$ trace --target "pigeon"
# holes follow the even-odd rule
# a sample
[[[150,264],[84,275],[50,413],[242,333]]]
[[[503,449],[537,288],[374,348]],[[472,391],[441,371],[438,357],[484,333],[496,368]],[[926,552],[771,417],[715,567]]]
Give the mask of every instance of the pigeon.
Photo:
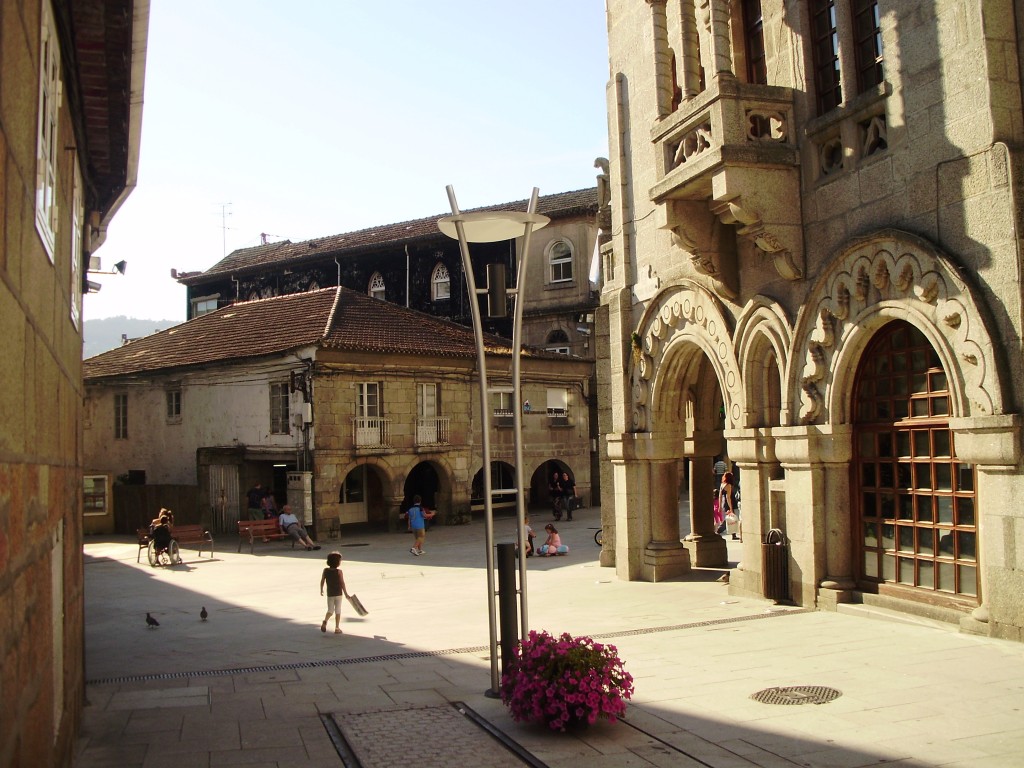
[[[209,615],[204,605],[200,613],[200,616],[201,620],[205,622],[207,619]]]
[[[155,628],[159,626],[159,622],[154,618],[147,611],[146,617],[146,621],[147,625],[151,628]]]

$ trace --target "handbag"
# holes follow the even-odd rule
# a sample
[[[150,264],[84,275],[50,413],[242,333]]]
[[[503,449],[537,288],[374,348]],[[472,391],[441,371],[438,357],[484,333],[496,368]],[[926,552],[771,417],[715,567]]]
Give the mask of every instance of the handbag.
[[[726,533],[733,534],[738,533],[739,525],[739,519],[735,512],[731,511],[726,514],[724,522],[725,524]]]
[[[351,594],[347,598],[357,615],[361,616],[365,616],[369,613],[363,605],[360,600],[355,594]]]

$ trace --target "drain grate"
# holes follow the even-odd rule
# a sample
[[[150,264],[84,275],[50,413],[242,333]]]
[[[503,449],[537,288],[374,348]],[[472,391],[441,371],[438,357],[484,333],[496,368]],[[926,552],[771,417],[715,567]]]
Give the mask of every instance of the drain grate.
[[[751,695],[750,698],[762,703],[780,705],[825,704],[832,701],[842,695],[841,691],[833,688],[822,686],[792,686],[790,687],[778,687],[766,689]]]

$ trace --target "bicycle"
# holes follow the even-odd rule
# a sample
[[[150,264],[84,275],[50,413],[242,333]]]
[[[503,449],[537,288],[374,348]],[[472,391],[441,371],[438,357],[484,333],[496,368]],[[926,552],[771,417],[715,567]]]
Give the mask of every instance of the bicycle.
[[[593,538],[595,543],[598,547],[603,547],[603,528],[598,528],[595,533]]]

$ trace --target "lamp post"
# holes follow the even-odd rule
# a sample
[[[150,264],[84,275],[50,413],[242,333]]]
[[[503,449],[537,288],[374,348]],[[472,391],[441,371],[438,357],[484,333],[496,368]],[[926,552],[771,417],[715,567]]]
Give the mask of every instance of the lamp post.
[[[489,394],[493,392],[507,392],[508,388],[490,387],[487,371],[486,354],[478,295],[489,294],[489,309],[492,314],[500,307],[501,317],[507,312],[505,296],[514,296],[512,355],[512,383],[517,525],[517,540],[519,551],[519,588],[521,632],[525,636],[528,626],[524,530],[525,522],[525,499],[523,475],[521,372],[520,368],[524,281],[532,232],[546,225],[550,219],[536,213],[538,189],[534,187],[526,212],[497,211],[460,213],[453,188],[450,184],[446,189],[453,215],[439,219],[438,226],[443,233],[458,240],[469,294],[478,363],[481,417],[485,522],[488,615],[490,644],[491,689],[486,694],[497,697],[499,688],[494,576],[494,544]],[[491,291],[477,289],[468,244],[509,240],[523,236],[522,250],[518,261],[515,288],[505,290],[497,271],[488,269]]]

